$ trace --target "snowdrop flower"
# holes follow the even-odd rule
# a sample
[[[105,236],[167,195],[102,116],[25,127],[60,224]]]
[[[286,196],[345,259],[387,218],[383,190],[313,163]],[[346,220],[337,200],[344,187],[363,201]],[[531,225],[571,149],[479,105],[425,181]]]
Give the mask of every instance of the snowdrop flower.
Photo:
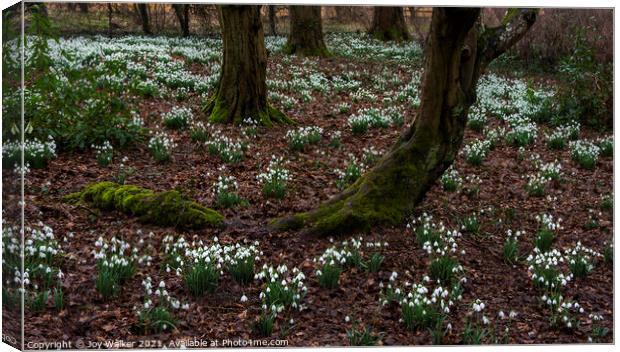
[[[392,273],[389,280],[393,282],[394,281],[395,281],[398,276],[398,273],[396,272],[392,272]]]
[[[247,299],[246,295],[242,295],[241,299],[239,300],[243,303],[247,302],[248,298]]]
[[[350,322],[350,318],[348,315],[344,317],[346,318],[345,319],[344,318],[345,322],[349,323],[347,322]]]
[[[472,308],[475,312],[481,312],[485,307],[484,303],[482,302],[478,299],[475,299],[477,300],[473,303]]]
[[[509,318],[513,319],[516,318],[517,314],[516,312],[511,310],[509,314]]]

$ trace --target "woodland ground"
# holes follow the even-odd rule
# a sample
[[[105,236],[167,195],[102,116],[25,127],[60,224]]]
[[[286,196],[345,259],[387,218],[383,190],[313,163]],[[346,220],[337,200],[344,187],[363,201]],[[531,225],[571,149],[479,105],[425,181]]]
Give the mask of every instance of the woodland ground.
[[[203,142],[192,141],[187,130],[164,129],[160,116],[178,104],[192,108],[196,121],[204,117],[200,110],[206,96],[190,91],[187,99],[179,103],[169,96],[132,100],[132,109],[137,109],[147,129],[164,130],[176,143],[170,163],[158,163],[151,157],[146,141],[115,151],[111,165],[99,166],[95,151],[62,152],[44,168],[29,171],[26,183],[26,217],[32,225],[40,221],[53,229],[63,254],[58,266],[62,271],[65,306],[59,313],[52,308],[36,313],[26,309],[25,341],[121,339],[127,341],[153,339],[166,343],[176,339],[191,338],[216,339],[257,337],[250,326],[260,313],[262,285],[257,279],[244,288],[224,274],[217,292],[197,298],[190,295],[181,277],[165,271],[162,239],[167,235],[211,243],[215,235],[222,244],[257,242],[262,253],[256,270],[264,264],[297,267],[305,274],[308,291],[301,301],[306,309],[287,311],[279,315],[272,337],[288,339],[290,346],[348,345],[347,331],[355,320],[382,335],[380,345],[431,344],[428,330],[409,331],[401,321],[400,308],[395,303],[383,307],[379,301],[380,283],[387,286],[394,271],[398,274],[397,283],[420,282],[428,271],[429,255],[416,241],[413,226],[377,227],[366,233],[330,239],[299,236],[296,232],[271,233],[264,225],[272,218],[310,209],[337,193],[338,170],[344,170],[352,154],[363,161],[365,147],[385,152],[415,117],[413,98],[398,104],[405,123],[401,128],[391,122],[387,128],[371,128],[363,135],[352,134],[347,118],[369,107],[384,109],[383,97],[405,90],[421,60],[419,56],[408,60],[384,59],[372,50],[368,55],[338,56],[322,59],[287,58],[276,52],[268,56],[268,79],[290,82],[317,72],[331,83],[316,83],[332,87],[324,92],[311,88],[309,102],[295,88],[283,92],[296,101],[292,104],[273,103],[298,122],[298,126],[257,127],[258,134],[247,138],[240,127],[216,126],[224,135],[250,143],[242,162],[226,165],[226,174],[236,177],[239,195],[250,203],[233,209],[219,209],[226,219],[225,228],[188,231],[142,224],[136,218],[114,211],[103,211],[65,203],[62,197],[94,182],[110,180],[117,176],[121,160],[136,170],[124,182],[160,191],[175,189],[206,206],[215,207],[214,189],[223,161],[208,152]],[[564,220],[552,247],[563,250],[580,243],[602,254],[613,233],[613,212],[601,210],[602,198],[613,192],[613,159],[601,156],[594,171],[582,169],[571,158],[570,149],[550,150],[544,136],[552,127],[539,123],[535,141],[521,150],[501,141],[480,166],[469,165],[461,154],[453,166],[463,178],[469,177],[456,192],[445,192],[438,180],[411,218],[427,213],[450,229],[460,230],[457,257],[467,281],[463,285],[462,300],[456,301],[447,318],[453,329],[447,332],[443,344],[458,344],[475,299],[485,302],[485,314],[503,329],[506,322],[497,317],[499,311],[517,313],[510,326],[509,342],[513,344],[532,343],[585,343],[592,334],[593,323],[588,314],[601,314],[605,319],[598,324],[611,330],[601,341],[613,341],[613,267],[598,257],[593,258],[594,268],[588,276],[571,280],[562,293],[581,304],[586,312],[575,315],[581,322],[577,329],[550,326],[548,309],[540,302],[541,292],[533,286],[525,257],[532,253],[539,224],[535,216],[547,213]],[[140,265],[115,298],[105,302],[95,288],[96,260],[91,253],[98,238],[120,237],[153,258],[150,266]],[[365,242],[388,242],[380,251],[386,257],[378,273],[368,273],[355,268],[345,268],[336,289],[321,288],[317,281],[313,259],[344,239],[362,236]],[[146,336],[139,331],[135,307],[143,304],[142,280],[149,275],[156,283],[163,279],[170,294],[191,306],[189,310],[176,310],[177,328]],[[283,157],[291,176],[284,199],[265,199],[255,177],[265,169],[273,155]],[[526,176],[539,170],[529,158],[537,153],[544,162],[560,161],[563,180],[550,182],[543,197],[532,197],[525,191]],[[322,140],[300,152],[289,150],[286,132],[301,126],[321,126]],[[337,92],[333,86],[334,77],[348,73],[376,98],[352,100],[354,89]],[[513,265],[504,262],[503,250],[507,229],[526,231],[517,242],[522,259]],[[20,312],[3,308],[4,330],[17,329]],[[482,227],[477,235],[461,229],[462,220],[475,213]],[[194,75],[213,75],[211,65],[193,61],[184,67]],[[486,135],[467,128],[463,146]],[[489,117],[487,128],[509,127],[505,119]],[[605,135],[582,128],[578,138],[594,140]],[[552,86],[551,81],[514,72],[521,79],[534,78],[545,88]],[[330,134],[341,131],[341,146],[329,146]],[[339,112],[337,106],[342,103],[351,104],[347,112]],[[479,176],[479,187],[468,180]],[[183,55],[173,55],[173,60],[183,62]],[[6,180],[12,170],[3,170]],[[244,294],[249,301],[239,301]]]

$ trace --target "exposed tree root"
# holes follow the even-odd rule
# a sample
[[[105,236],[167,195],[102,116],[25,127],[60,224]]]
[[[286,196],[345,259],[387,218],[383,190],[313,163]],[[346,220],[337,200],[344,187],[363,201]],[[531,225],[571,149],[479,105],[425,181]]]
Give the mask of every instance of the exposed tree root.
[[[357,231],[367,231],[375,225],[396,225],[400,223],[408,216],[424,194],[429,186],[428,181],[435,173],[426,169],[424,165],[414,161],[419,155],[423,161],[427,159],[422,154],[411,154],[414,144],[403,143],[381,160],[377,166],[340,194],[324,203],[314,210],[274,220],[270,223],[270,227],[275,230],[297,230],[301,229],[305,232],[324,236],[345,234]],[[432,162],[428,165],[439,166]]]
[[[203,110],[208,117],[208,121],[212,123],[226,123],[231,122],[234,124],[241,124],[245,118],[249,118],[253,119],[261,124],[261,125],[270,127],[274,124],[295,124],[295,121],[279,110],[269,105],[262,111],[256,109],[252,112],[242,113],[239,112],[237,107],[230,107],[220,98],[216,95],[207,102],[204,107]]]

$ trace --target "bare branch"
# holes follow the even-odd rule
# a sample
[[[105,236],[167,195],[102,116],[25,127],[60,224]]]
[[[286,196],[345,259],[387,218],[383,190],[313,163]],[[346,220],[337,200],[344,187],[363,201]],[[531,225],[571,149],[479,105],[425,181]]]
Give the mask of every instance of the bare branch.
[[[521,9],[511,8],[506,13],[502,21],[502,25],[490,28],[485,28],[479,38],[479,49],[482,49],[480,59],[481,68],[485,68],[490,62],[505,52],[520,40],[532,26],[535,22],[538,14],[538,9]]]

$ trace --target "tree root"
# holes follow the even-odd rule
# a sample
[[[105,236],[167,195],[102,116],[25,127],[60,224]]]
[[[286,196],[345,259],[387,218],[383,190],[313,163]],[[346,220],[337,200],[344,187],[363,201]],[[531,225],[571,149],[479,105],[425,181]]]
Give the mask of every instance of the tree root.
[[[245,118],[251,118],[258,122],[264,126],[271,127],[274,123],[281,124],[295,124],[295,121],[279,110],[269,105],[262,111],[256,111],[253,113],[242,116],[235,111],[238,109],[232,109],[228,108],[221,98],[215,95],[204,105],[203,110],[208,117],[208,122],[213,123],[226,123],[241,124]]]
[[[334,236],[356,232],[366,232],[376,225],[396,225],[403,221],[408,212],[408,204],[382,196],[377,197],[376,188],[372,186],[373,182],[363,178],[337,196],[325,202],[317,208],[307,212],[296,214],[273,220],[269,224],[269,228],[276,231],[295,230],[302,230],[303,233],[321,236]]]
[[[306,48],[301,47],[301,48],[288,43],[284,45],[282,50],[284,54],[290,55],[294,55],[304,57],[319,57],[326,58],[331,56],[331,54],[326,47]]]
[[[416,148],[408,143],[398,143],[389,153],[380,160],[376,166],[337,196],[325,202],[315,209],[305,212],[274,220],[269,225],[272,230],[301,230],[306,233],[324,236],[347,234],[358,231],[367,231],[376,225],[397,225],[402,223],[419,202],[427,190],[434,181],[434,174],[427,169],[428,163],[435,165],[435,153],[418,153]],[[419,142],[424,143],[424,139],[420,137]]]

